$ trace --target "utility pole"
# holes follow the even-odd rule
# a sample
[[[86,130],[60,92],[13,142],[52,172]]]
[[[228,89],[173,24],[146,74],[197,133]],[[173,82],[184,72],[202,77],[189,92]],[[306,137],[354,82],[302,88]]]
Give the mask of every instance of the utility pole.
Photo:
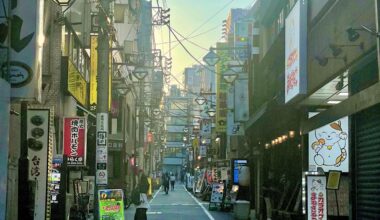
[[[108,182],[107,167],[107,162],[108,154],[107,150],[108,140],[108,117],[109,95],[109,39],[108,24],[109,8],[110,0],[100,0],[99,11],[98,15],[99,17],[98,46],[97,50],[98,54],[97,95],[97,113],[96,136],[96,155],[95,162],[96,160],[95,169],[96,170],[95,177],[94,214],[94,219],[99,219],[98,189],[107,186]]]
[[[138,161],[139,169],[143,169],[144,167],[144,150],[143,152],[144,146],[144,121],[145,119],[144,102],[143,98],[144,94],[144,79],[139,79],[139,123],[139,144],[138,153],[139,151]]]

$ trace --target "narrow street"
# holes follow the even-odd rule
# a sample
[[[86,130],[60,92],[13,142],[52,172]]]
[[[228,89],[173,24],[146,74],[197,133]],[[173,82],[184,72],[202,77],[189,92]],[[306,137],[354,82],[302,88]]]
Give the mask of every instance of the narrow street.
[[[233,219],[233,213],[226,213],[218,211],[208,211],[208,202],[201,201],[200,199],[195,198],[192,194],[188,192],[182,184],[177,184],[174,191],[169,191],[169,194],[167,195],[162,191],[156,191],[153,197],[150,201],[150,207],[152,208],[148,209],[147,215],[149,220],[224,220]],[[134,219],[135,208],[133,204],[126,210],[125,215],[127,220]]]

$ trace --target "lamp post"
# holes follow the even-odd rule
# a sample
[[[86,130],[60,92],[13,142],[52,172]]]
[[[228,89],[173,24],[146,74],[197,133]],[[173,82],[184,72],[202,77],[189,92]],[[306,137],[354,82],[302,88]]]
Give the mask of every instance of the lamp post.
[[[145,115],[144,106],[143,96],[144,92],[144,82],[143,82],[148,73],[146,69],[138,65],[132,73],[138,79],[139,85],[139,113],[138,111],[139,123],[139,151],[143,151],[144,139],[144,113]],[[139,163],[139,166],[143,166],[142,161],[143,163],[143,153],[139,152],[139,158],[137,161],[137,149],[135,144],[134,147],[135,159],[134,167],[136,172],[137,162]],[[136,182],[136,178],[134,176],[133,180],[134,186]]]
[[[71,4],[72,0],[54,0],[54,2],[60,6],[69,6]]]

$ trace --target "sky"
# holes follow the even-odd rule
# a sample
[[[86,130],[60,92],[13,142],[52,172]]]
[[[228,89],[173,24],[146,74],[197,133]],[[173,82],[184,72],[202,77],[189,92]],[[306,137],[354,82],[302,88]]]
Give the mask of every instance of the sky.
[[[181,40],[190,53],[200,61],[202,61],[202,57],[207,54],[208,50],[211,46],[215,46],[216,42],[222,41],[222,23],[227,17],[230,9],[235,8],[249,8],[255,0],[158,0],[161,7],[170,8],[170,26],[178,33],[177,35],[179,39],[183,39],[179,34],[187,38],[191,41],[200,46],[197,46],[185,40]],[[172,34],[171,39],[172,74],[180,80],[181,80],[185,68],[198,63],[186,53],[182,46],[177,43],[175,38]],[[162,50],[162,54],[169,57],[169,39],[168,35],[169,29],[165,26],[157,26],[155,29],[155,39],[156,47]],[[152,1],[153,6],[157,6],[157,1]],[[173,83],[177,84],[173,78],[170,82],[172,85]]]

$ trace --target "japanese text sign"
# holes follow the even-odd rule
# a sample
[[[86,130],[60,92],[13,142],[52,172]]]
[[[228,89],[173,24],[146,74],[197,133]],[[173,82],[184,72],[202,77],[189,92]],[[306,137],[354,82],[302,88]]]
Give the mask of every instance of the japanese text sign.
[[[75,166],[86,166],[86,134],[87,126],[85,117],[64,117],[64,127],[63,134],[64,138],[63,142],[64,148],[64,153],[67,157],[68,165]]]
[[[326,205],[327,205],[326,183],[326,177],[324,176],[315,176],[309,175],[311,176],[307,176],[307,204],[308,210],[307,214],[308,220],[326,220],[327,218],[327,209]]]

